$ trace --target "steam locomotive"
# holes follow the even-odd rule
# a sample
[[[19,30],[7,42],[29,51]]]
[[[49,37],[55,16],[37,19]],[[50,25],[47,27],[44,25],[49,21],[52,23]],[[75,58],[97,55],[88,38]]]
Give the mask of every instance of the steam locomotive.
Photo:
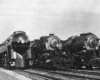
[[[32,63],[32,58],[30,46],[30,41],[27,35],[24,31],[15,31],[12,35],[5,40],[0,46],[0,64],[4,67],[11,69],[12,68],[22,68],[29,67]]]
[[[62,48],[62,44],[60,38],[59,38],[53,34],[48,35],[50,36],[43,36],[39,39],[33,41],[32,48],[32,52],[34,55],[34,66],[39,67],[43,67],[51,69],[67,68],[70,68],[66,66],[70,65],[69,64],[69,60],[68,62],[67,59],[65,55],[64,53],[63,55]]]
[[[31,66],[35,67],[39,67],[39,68],[43,67],[51,69],[62,69],[77,68],[82,68],[80,67],[85,66],[87,68],[100,68],[100,50],[99,39],[95,34],[91,33],[83,33],[79,35],[81,36],[72,36],[70,37],[66,40],[62,40],[58,37],[53,34],[51,34],[48,36],[43,36],[39,38],[41,39],[35,39],[34,41],[30,41],[27,35],[24,31],[15,31],[12,35],[5,40],[1,45],[0,43],[0,64],[1,66],[9,68],[9,69],[13,67],[18,68],[29,68]]]
[[[64,43],[62,43],[63,45],[63,50],[71,53],[69,54],[74,57],[72,58],[74,61],[74,65],[73,63],[75,69],[76,68],[82,68],[80,67],[84,66],[89,69],[92,68],[99,68],[100,66],[100,58],[99,43],[99,39],[95,34],[91,33],[82,33],[84,34],[80,34],[80,36],[72,36],[66,40],[62,42]]]

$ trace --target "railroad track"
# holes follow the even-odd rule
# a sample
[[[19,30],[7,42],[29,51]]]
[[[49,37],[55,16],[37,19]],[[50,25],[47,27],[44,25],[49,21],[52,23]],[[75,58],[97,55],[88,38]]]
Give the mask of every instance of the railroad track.
[[[79,72],[78,73],[88,74],[100,76],[100,70],[82,70],[70,69],[71,70],[67,70],[67,72],[77,72],[75,73]]]
[[[17,69],[18,70],[13,70],[13,71],[18,73],[24,75],[30,78],[29,76],[32,76],[39,77],[44,80],[83,80],[81,78],[77,77],[75,78],[74,76],[74,78],[66,76],[59,74],[51,72],[48,71],[50,70],[44,70],[46,71],[38,69],[36,70],[37,69],[33,70],[35,69],[29,69],[25,70]],[[41,79],[37,79],[35,80],[39,80]],[[35,78],[31,79],[34,80],[34,79]],[[26,75],[26,74],[27,74],[28,75]]]
[[[35,80],[69,80],[69,78],[66,78],[66,77],[62,77],[58,75],[50,74],[48,72],[38,71],[38,70],[30,70],[28,69],[28,70],[20,70],[21,69],[13,70],[14,72],[17,72],[17,73],[24,75],[30,78],[29,76],[35,76],[35,77],[39,77],[39,79],[35,79]],[[31,78],[32,80],[34,80],[34,77],[33,77],[33,79],[32,79],[32,77]],[[72,80],[75,80],[75,79],[72,79]],[[77,79],[76,80],[77,80]]]
[[[25,70],[23,71],[31,74],[32,73],[40,76],[45,77],[49,79],[56,80],[82,80],[83,78],[78,77],[74,77],[70,76],[69,78],[68,74],[66,77],[65,75],[54,72],[51,72],[47,70],[43,71],[45,70],[32,70],[28,69],[30,70]]]
[[[24,73],[22,74],[28,74],[32,76],[35,75],[33,76],[38,76],[44,80],[71,80],[69,79],[74,80],[100,80],[100,72],[95,70],[96,71],[86,70],[81,70],[71,69],[64,71],[53,71],[49,70],[37,69],[27,69],[25,70],[14,70],[18,72],[19,71]]]
[[[13,71],[26,76],[27,77],[28,77],[32,79],[32,80],[62,80],[51,76],[49,76],[43,75],[43,73],[35,72],[28,71],[22,70],[16,69],[18,70],[13,70]],[[36,77],[38,78],[36,79],[34,79],[34,75]],[[30,76],[31,76],[31,77],[30,77]],[[33,76],[33,77],[32,77],[32,76]]]
[[[49,73],[49,74],[61,76],[65,78],[65,77],[68,78],[80,79],[84,80],[88,79],[86,80],[100,80],[100,72],[99,71],[95,71],[81,70],[73,70],[59,71],[53,71],[49,70],[35,69],[31,69],[31,71],[45,72]],[[30,69],[28,70],[24,70],[26,71],[30,71]]]

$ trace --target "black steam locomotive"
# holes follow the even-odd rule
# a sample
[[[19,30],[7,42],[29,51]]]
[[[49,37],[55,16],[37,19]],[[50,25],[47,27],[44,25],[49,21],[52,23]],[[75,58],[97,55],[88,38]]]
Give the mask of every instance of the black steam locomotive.
[[[82,68],[80,67],[85,66],[87,68],[99,68],[100,66],[100,53],[98,47],[99,49],[99,38],[95,35],[92,33],[82,33],[84,34],[80,34],[80,36],[73,36],[64,41],[63,42],[63,50],[71,53],[69,54],[74,57],[72,58],[74,61],[74,68]]]
[[[0,64],[4,67],[10,68],[14,67],[19,68],[29,67],[32,61],[32,57],[30,49],[30,41],[28,37],[24,31],[15,31],[12,35],[5,40],[0,46],[0,58],[1,56],[0,61],[1,63]]]
[[[66,57],[64,53],[63,55],[62,48],[62,44],[60,39],[56,36],[53,34],[48,35],[50,36],[44,36],[39,39],[33,41],[32,44],[32,52],[35,57],[34,58],[34,66],[39,67],[43,67],[51,69],[64,68],[69,68],[67,67],[69,64],[69,60],[68,62]]]

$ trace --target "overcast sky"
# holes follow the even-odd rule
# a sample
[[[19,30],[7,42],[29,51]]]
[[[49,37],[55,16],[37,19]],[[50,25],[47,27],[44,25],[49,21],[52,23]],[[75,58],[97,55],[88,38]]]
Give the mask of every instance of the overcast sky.
[[[15,31],[19,30],[23,30],[24,31],[28,34],[30,39],[33,40],[38,38],[44,35],[49,35],[49,33],[53,33],[58,36],[62,39],[66,39],[71,36],[74,35],[81,34],[79,33],[91,32],[95,33],[99,38],[100,36],[100,0],[0,0],[0,43],[1,43]]]

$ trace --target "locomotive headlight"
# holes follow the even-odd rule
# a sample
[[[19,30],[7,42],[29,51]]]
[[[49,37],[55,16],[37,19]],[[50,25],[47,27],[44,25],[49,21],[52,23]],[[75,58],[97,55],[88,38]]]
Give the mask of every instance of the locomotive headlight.
[[[22,37],[19,37],[19,42],[23,43],[21,44],[25,43],[25,41]]]

